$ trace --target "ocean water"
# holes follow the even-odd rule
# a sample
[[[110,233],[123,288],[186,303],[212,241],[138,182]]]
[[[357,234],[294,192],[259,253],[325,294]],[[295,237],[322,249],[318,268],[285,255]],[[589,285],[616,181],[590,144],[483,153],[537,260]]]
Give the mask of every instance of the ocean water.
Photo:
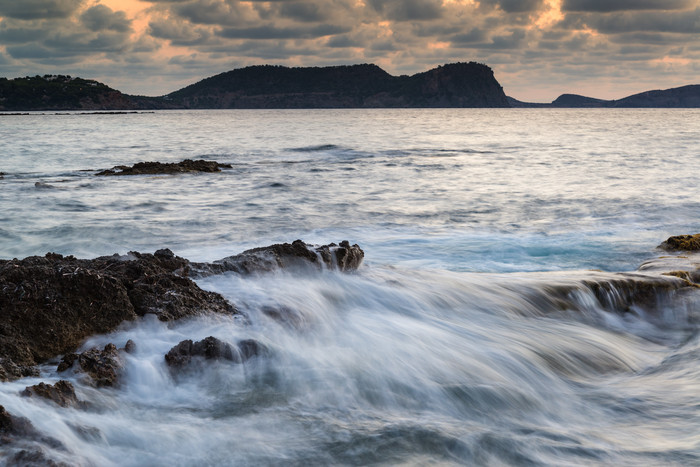
[[[210,315],[169,325],[148,317],[110,334],[87,339],[82,348],[135,341],[138,351],[128,356],[120,388],[95,390],[75,375],[67,376],[90,409],[64,409],[39,400],[18,397],[24,386],[67,378],[46,364],[40,377],[0,384],[0,404],[60,443],[35,443],[49,458],[80,466],[201,465],[700,465],[700,288],[656,289],[651,296],[635,296],[646,280],[678,281],[635,270],[663,254],[655,247],[670,235],[700,232],[700,110],[379,109],[375,110],[165,111],[122,115],[65,113],[0,116],[0,259],[57,252],[87,258],[131,251],[151,252],[166,247],[191,260],[212,261],[254,247],[299,239],[318,245],[347,239],[365,249],[364,265],[356,273],[283,271],[243,278],[228,273],[199,280],[200,287],[219,292],[247,314],[249,322]],[[182,339],[198,340],[211,335],[231,343],[253,337],[267,346],[271,353],[239,365],[216,362],[184,375],[172,376],[162,356]],[[176,162],[187,158],[216,160],[234,167],[221,173],[97,178],[94,171],[149,160]],[[274,320],[261,311],[269,306],[288,310],[289,321]],[[19,446],[0,446],[0,456],[10,457]]]

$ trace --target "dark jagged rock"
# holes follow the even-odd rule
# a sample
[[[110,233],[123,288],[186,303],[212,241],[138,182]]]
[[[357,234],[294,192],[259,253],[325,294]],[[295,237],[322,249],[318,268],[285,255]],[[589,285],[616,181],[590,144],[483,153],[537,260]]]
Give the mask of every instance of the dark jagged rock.
[[[89,376],[94,384],[99,387],[110,386],[117,386],[119,375],[124,365],[123,361],[115,345],[110,343],[105,346],[104,349],[94,348],[88,350],[80,354],[66,354],[56,370],[59,372],[63,372],[74,367],[77,361],[78,370],[83,372]]]
[[[69,381],[61,380],[53,385],[50,385],[42,382],[36,385],[25,387],[27,388],[20,394],[25,397],[41,397],[52,401],[58,405],[64,407],[73,407],[78,406],[81,404],[76,395],[73,385]]]
[[[682,235],[669,237],[666,241],[659,245],[659,248],[669,251],[700,251],[700,234],[695,234],[693,235]]]
[[[246,361],[255,356],[262,355],[267,352],[267,348],[263,345],[256,341],[251,339],[240,341],[235,347],[212,336],[211,336],[197,342],[188,339],[181,342],[172,348],[165,356],[165,361],[171,368],[178,369],[183,368],[189,365],[194,357],[201,357],[207,360],[225,360],[237,363],[241,363]]]
[[[126,166],[117,166],[113,168],[96,173],[97,176],[111,176],[157,174],[173,174],[195,172],[205,172],[209,173],[220,172],[222,168],[232,168],[231,164],[223,164],[215,161],[197,160],[186,159],[178,163],[144,162],[137,163],[130,167]]]
[[[262,273],[284,268],[310,268],[318,269],[325,267],[347,272],[358,268],[364,257],[364,251],[356,244],[351,246],[348,241],[344,241],[337,245],[333,243],[321,246],[308,245],[300,239],[290,243],[277,244],[266,247],[250,249],[240,254],[221,259],[212,263],[191,263],[193,275],[206,276],[230,271],[240,274]]]
[[[188,260],[175,256],[170,250],[160,250],[152,255],[133,252],[126,256],[115,256],[84,260],[49,253],[44,257],[29,257],[22,260],[0,260],[0,369],[0,380],[8,380],[36,374],[35,365],[58,355],[74,351],[87,336],[113,331],[120,323],[151,313],[164,321],[210,312],[234,314],[238,311],[220,295],[200,289],[187,275],[189,268]]]

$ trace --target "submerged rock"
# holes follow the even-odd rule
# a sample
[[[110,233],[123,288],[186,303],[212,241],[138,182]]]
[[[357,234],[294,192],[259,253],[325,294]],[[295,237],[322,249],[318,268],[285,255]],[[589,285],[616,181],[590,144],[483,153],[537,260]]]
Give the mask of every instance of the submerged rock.
[[[43,382],[36,385],[26,387],[24,391],[20,394],[25,397],[41,397],[52,401],[62,407],[74,407],[81,404],[76,395],[73,385],[69,381],[61,380],[53,385],[50,385]]]
[[[700,234],[695,234],[693,235],[682,235],[669,237],[666,241],[659,245],[659,248],[669,251],[700,251]]]
[[[117,166],[113,168],[96,173],[99,176],[141,175],[146,174],[172,174],[194,172],[206,172],[211,173],[216,172],[220,172],[222,168],[232,168],[231,164],[222,164],[215,161],[197,160],[186,159],[178,163],[144,162],[137,163],[132,166]]]
[[[73,351],[88,336],[112,331],[121,323],[151,313],[164,321],[211,312],[232,314],[238,311],[219,294],[202,290],[187,277],[189,261],[174,255],[170,250],[160,250],[152,255],[133,252],[126,256],[115,256],[84,260],[49,253],[44,257],[29,257],[22,260],[0,261],[0,370],[0,380],[9,380],[36,374],[35,365],[58,355]]]
[[[291,243],[276,244],[269,246],[247,250],[240,254],[224,258],[211,263],[190,263],[194,275],[205,276],[231,271],[240,274],[264,273],[279,269],[292,268],[311,268],[318,269],[325,267],[346,272],[358,269],[364,257],[364,251],[356,244],[351,246],[348,241],[343,241],[338,245],[334,243],[318,246],[307,244],[301,240],[297,240]]]
[[[46,466],[69,467],[63,462],[58,463],[46,456],[41,447],[43,445],[54,449],[65,450],[65,446],[59,441],[53,438],[41,435],[28,419],[11,414],[0,404],[0,447],[0,453],[3,465],[28,467],[33,466]]]
[[[239,341],[235,347],[217,338],[210,336],[200,341],[184,340],[172,348],[164,357],[167,364],[172,368],[178,369],[183,368],[189,365],[194,357],[201,357],[207,360],[225,360],[237,363],[242,363],[253,357],[267,353],[267,348],[263,345],[256,341],[251,339]]]

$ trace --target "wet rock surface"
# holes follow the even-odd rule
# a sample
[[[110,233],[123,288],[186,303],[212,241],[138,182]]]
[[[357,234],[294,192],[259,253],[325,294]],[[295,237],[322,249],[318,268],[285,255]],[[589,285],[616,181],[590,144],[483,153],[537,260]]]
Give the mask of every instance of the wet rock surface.
[[[228,272],[234,272],[240,274],[264,273],[279,269],[296,268],[305,268],[320,269],[324,267],[346,272],[358,269],[364,257],[364,252],[357,244],[352,245],[347,241],[342,241],[339,245],[334,243],[321,246],[307,244],[301,240],[297,240],[291,243],[276,244],[269,246],[247,250],[240,254],[224,258],[211,263],[191,263],[192,272],[193,276],[206,276]]]
[[[50,385],[42,382],[36,385],[26,387],[24,391],[20,394],[25,397],[40,397],[52,401],[62,407],[74,407],[82,405],[76,396],[74,386],[69,381],[61,380],[53,385]]]
[[[99,348],[93,348],[79,354],[70,353],[65,355],[57,368],[57,372],[63,372],[73,368],[77,371],[83,372],[90,377],[92,383],[97,387],[114,386],[118,384],[119,375],[124,365],[123,361],[116,346],[110,343],[105,346],[101,351]]]
[[[10,414],[4,407],[0,405],[0,444],[3,464],[9,466],[55,466],[68,467],[63,463],[57,463],[44,454],[41,445],[54,449],[65,450],[61,442],[53,438],[44,436],[40,433],[36,429],[28,419]]]
[[[231,164],[222,164],[215,161],[197,160],[186,159],[178,163],[144,162],[137,163],[132,166],[117,166],[110,169],[99,172],[95,175],[102,176],[143,175],[148,174],[152,175],[161,174],[172,174],[196,172],[208,172],[206,173],[220,172],[222,168],[232,168]]]
[[[89,336],[113,331],[120,323],[151,313],[157,315],[160,320],[167,321],[210,312],[232,314],[238,311],[220,295],[200,289],[187,275],[189,268],[187,260],[176,256],[169,250],[160,250],[151,255],[133,252],[125,256],[114,256],[85,260],[48,253],[45,257],[29,257],[22,260],[0,260],[0,369],[0,380],[9,380],[37,374],[35,365],[58,355],[73,351]]]
[[[180,369],[189,366],[195,357],[200,357],[206,360],[223,360],[230,361],[234,363],[242,363],[255,356],[266,354],[268,351],[266,347],[257,341],[250,339],[239,341],[235,346],[225,342],[217,338],[210,336],[200,341],[184,340],[172,348],[165,356],[166,363],[173,369]]]
[[[695,234],[693,235],[682,235],[669,237],[666,241],[659,245],[659,248],[669,251],[700,251],[700,234]]]

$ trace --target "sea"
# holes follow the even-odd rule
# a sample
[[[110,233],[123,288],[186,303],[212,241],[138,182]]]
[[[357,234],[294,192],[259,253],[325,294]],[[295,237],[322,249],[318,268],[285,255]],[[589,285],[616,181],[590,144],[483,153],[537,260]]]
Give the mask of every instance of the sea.
[[[282,270],[248,276],[226,273],[196,280],[200,287],[220,293],[245,314],[246,320],[212,314],[166,324],[149,315],[108,334],[89,337],[80,349],[134,341],[118,387],[95,389],[77,374],[56,373],[56,361],[42,366],[40,376],[0,384],[0,404],[14,415],[28,418],[44,438],[31,441],[47,458],[73,466],[320,466],[332,465],[617,466],[700,466],[700,288],[689,287],[638,294],[646,280],[643,264],[668,256],[681,261],[682,255],[656,249],[668,236],[700,232],[700,110],[650,109],[339,109],[335,110],[206,110],[123,113],[40,112],[0,117],[0,259],[13,259],[52,252],[84,258],[166,248],[192,261],[212,261],[256,247],[297,240],[320,245],[345,240],[361,245],[366,257],[357,272]],[[194,370],[173,375],[163,357],[179,341],[210,336],[232,343],[254,338],[270,350],[244,363],[202,361]],[[186,159],[213,160],[233,166],[218,173],[97,177],[96,171],[143,161],[178,162]],[[69,379],[88,408],[62,408],[42,399],[19,397],[26,385]],[[288,311],[294,320],[278,320],[262,312],[267,306]],[[0,457],[7,461],[19,447],[0,444]]]

